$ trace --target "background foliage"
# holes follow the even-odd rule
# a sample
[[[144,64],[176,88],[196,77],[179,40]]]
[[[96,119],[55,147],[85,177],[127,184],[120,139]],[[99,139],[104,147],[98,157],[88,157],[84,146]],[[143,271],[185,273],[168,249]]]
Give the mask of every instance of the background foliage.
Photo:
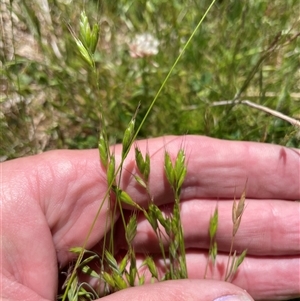
[[[111,142],[119,142],[126,127],[140,100],[141,107],[138,117],[139,122],[185,42],[211,1],[176,0],[168,1],[147,0],[139,1],[86,1],[58,0],[12,1],[4,0],[1,6],[2,39],[0,47],[1,69],[1,160],[27,155],[54,148],[96,148],[99,129],[99,104],[102,104]],[[240,99],[247,99],[274,109],[296,118],[300,118],[299,43],[299,0],[266,1],[262,0],[237,1],[233,0],[218,0],[178,65],[140,133],[139,138],[170,134],[201,134],[228,139],[262,141],[300,147],[299,132],[288,123],[256,110],[242,105],[212,106],[213,101],[230,100],[242,89]],[[69,24],[78,33],[80,11],[84,9],[89,17],[100,25],[100,39],[96,54],[99,90],[94,75],[78,54],[74,41],[68,29]],[[157,55],[136,58],[130,57],[129,48],[136,34],[151,33],[159,42],[159,51]]]

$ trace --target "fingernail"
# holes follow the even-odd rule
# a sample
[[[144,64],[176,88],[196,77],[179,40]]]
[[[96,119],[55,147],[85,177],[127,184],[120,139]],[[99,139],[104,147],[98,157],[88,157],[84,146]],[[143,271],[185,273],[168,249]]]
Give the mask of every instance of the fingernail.
[[[251,299],[245,295],[225,295],[227,296],[222,296],[218,298],[213,300],[214,301],[251,301]]]

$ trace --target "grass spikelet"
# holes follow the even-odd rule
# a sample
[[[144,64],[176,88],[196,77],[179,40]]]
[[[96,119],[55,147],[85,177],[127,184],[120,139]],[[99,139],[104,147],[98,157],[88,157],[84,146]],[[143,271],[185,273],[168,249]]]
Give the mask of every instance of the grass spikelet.
[[[119,274],[121,274],[116,260],[113,255],[114,254],[111,254],[107,249],[105,252],[105,258],[110,268],[114,271]]]
[[[234,240],[240,225],[245,208],[246,192],[247,180],[246,183],[240,198],[239,202],[237,204],[235,198],[234,200],[232,208],[232,218],[233,224],[232,237],[229,255],[228,257],[228,261],[225,274],[225,281],[228,281],[233,278],[234,274],[235,274],[238,267],[243,261],[246,255],[247,251],[248,250],[244,250],[241,255],[237,258],[236,257],[236,250],[234,253],[231,260],[231,256],[233,249]]]
[[[168,180],[172,188],[173,190],[175,186],[175,174],[173,166],[169,153],[166,150],[165,154],[164,163],[165,173]]]
[[[158,272],[155,264],[152,258],[153,257],[147,256],[143,263],[144,266],[145,264],[148,268],[153,278],[157,279],[158,281]]]
[[[140,206],[135,202],[133,200],[126,191],[125,191],[121,189],[116,186],[114,186],[113,189],[116,194],[117,194],[117,198],[122,202],[126,204],[131,206],[140,210],[142,210]]]
[[[204,274],[204,278],[206,278],[209,264],[210,259],[211,260],[214,266],[216,260],[218,248],[217,249],[216,234],[218,227],[218,209],[216,206],[216,208],[213,215],[211,216],[209,224],[209,234],[210,240],[209,255],[207,261],[205,270]]]
[[[114,279],[115,287],[119,290],[126,289],[128,286],[124,279],[123,278],[120,274],[114,271],[112,275],[113,281]]]
[[[109,149],[107,144],[107,140],[106,140],[104,135],[102,131],[101,131],[98,142],[98,147],[100,159],[101,163],[105,169],[107,169],[108,163],[108,159]]]
[[[129,221],[126,227],[125,235],[126,237],[127,243],[130,245],[134,238],[136,234],[137,228],[137,221],[136,216],[135,214],[131,216]]]
[[[110,157],[109,164],[108,162],[107,175],[107,179],[108,187],[111,187],[115,182],[115,157],[113,153]]]
[[[145,159],[144,159],[142,154],[138,147],[135,147],[135,159],[138,169],[142,175],[146,184],[148,181],[148,180],[150,172],[150,157],[148,153],[146,154]]]
[[[133,141],[134,132],[135,122],[135,118],[132,118],[124,133],[122,144],[122,161],[124,161],[126,157],[130,147]]]
[[[91,27],[89,23],[88,18],[85,12],[86,11],[82,11],[80,17],[80,35],[79,37],[82,42],[82,43],[86,49],[91,53],[89,54],[94,54],[98,42],[99,36],[99,28],[98,24],[94,24],[91,30]]]

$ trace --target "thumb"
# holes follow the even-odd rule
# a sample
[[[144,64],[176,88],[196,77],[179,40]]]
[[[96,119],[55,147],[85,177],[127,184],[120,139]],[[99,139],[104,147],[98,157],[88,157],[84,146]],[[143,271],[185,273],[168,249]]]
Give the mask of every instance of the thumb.
[[[189,300],[198,301],[253,301],[253,299],[242,289],[230,283],[226,282],[211,280],[188,280],[173,280],[161,282],[153,284],[146,284],[141,286],[129,288],[115,293],[109,296],[102,298],[103,301],[119,301],[123,300],[140,301],[150,301],[154,300],[159,301],[184,301]]]

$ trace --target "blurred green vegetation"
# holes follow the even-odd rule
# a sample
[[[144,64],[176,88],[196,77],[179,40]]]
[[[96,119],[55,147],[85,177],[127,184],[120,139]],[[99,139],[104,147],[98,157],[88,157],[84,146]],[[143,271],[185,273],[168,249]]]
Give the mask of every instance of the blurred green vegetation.
[[[4,0],[1,7],[2,31],[0,48],[1,68],[0,86],[1,96],[1,156],[3,160],[57,148],[96,148],[100,128],[99,117],[100,103],[103,109],[111,143],[120,142],[124,131],[139,102],[141,106],[137,122],[141,120],[180,51],[210,3],[206,1],[181,0],[101,1],[44,0],[40,1],[18,0],[12,1]],[[298,0],[279,0],[275,1],[255,0],[244,1],[218,0],[208,15],[162,92],[138,137],[150,137],[169,134],[200,134],[227,139],[260,141],[296,147],[300,147],[299,130],[288,123],[258,110],[242,105],[212,106],[213,102],[233,99],[238,93],[241,99],[247,99],[299,119],[300,115],[299,44],[299,16],[300,4]],[[95,57],[98,72],[97,77],[80,57],[68,25],[78,34],[80,13],[84,9],[90,20],[100,25],[100,38]],[[129,54],[135,35],[149,33],[159,41],[158,54],[135,58]]]

